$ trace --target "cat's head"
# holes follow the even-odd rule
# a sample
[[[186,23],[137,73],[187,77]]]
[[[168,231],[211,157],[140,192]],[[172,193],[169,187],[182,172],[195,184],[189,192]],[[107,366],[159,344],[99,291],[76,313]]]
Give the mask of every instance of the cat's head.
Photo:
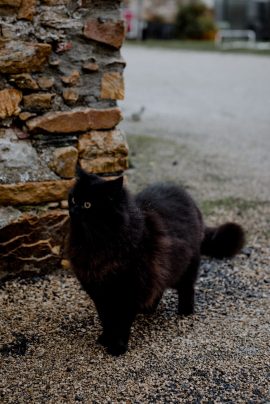
[[[80,221],[81,220],[88,223],[100,223],[103,221],[107,220],[111,221],[121,214],[121,208],[125,198],[125,191],[123,187],[123,177],[119,177],[114,180],[106,180],[96,175],[87,173],[83,170],[79,168],[77,171],[77,179],[75,184],[69,195],[69,211],[72,220]]]

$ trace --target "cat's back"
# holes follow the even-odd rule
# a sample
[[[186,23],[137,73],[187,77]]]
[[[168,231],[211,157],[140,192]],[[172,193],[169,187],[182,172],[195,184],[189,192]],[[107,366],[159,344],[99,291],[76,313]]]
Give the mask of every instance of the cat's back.
[[[167,226],[181,236],[183,234],[188,230],[199,231],[200,232],[203,226],[201,213],[200,212],[191,196],[181,187],[175,184],[169,183],[157,183],[147,187],[136,195],[136,202],[139,208],[146,214],[149,212],[153,212],[157,213]]]
[[[178,213],[180,208],[184,211],[193,211],[196,205],[190,195],[181,187],[175,184],[171,183],[156,183],[147,187],[140,192],[136,196],[136,203],[144,210],[150,209],[167,211],[172,212],[176,209]]]

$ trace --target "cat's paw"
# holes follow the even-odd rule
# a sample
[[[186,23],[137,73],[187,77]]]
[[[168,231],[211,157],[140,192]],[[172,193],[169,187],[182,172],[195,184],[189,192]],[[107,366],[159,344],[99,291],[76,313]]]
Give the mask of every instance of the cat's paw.
[[[124,354],[127,350],[128,346],[122,341],[119,341],[112,343],[107,346],[107,352],[113,356],[119,356]]]
[[[104,333],[103,333],[98,337],[97,342],[106,348],[107,348],[108,353],[114,356],[119,356],[123,354],[127,351],[127,344],[126,344],[121,340],[113,341]]]
[[[194,314],[194,307],[190,305],[186,305],[188,306],[183,306],[178,308],[178,315],[182,317],[185,317],[190,316]]]
[[[109,340],[105,333],[102,333],[97,339],[97,343],[101,344],[102,346],[107,347],[109,344]]]

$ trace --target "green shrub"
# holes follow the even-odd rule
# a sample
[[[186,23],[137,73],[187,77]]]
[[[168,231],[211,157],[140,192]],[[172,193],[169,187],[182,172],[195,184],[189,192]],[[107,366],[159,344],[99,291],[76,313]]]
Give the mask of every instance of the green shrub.
[[[180,7],[176,19],[176,33],[179,38],[184,39],[212,39],[212,37],[216,31],[216,28],[211,11],[208,7],[199,1],[194,1],[193,3],[186,5]]]

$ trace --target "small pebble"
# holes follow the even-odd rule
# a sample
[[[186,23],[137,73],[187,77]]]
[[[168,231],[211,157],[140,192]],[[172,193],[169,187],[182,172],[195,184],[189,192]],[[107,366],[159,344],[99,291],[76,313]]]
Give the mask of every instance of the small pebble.
[[[63,209],[68,209],[68,201],[66,200],[64,200],[60,202],[60,207]]]

